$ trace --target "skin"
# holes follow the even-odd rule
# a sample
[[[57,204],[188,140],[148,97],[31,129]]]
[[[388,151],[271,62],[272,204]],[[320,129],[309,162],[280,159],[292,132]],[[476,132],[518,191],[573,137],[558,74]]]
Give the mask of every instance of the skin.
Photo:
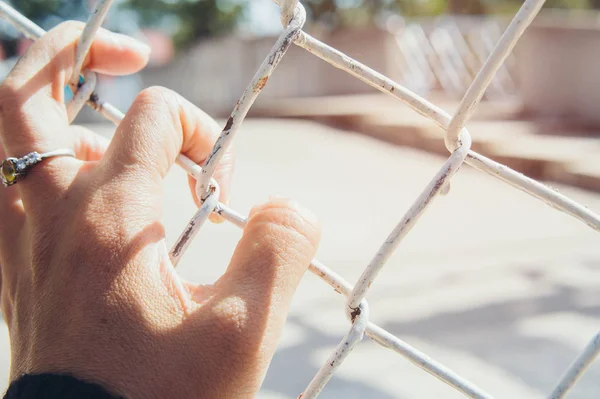
[[[71,76],[76,43],[84,25],[71,22],[59,25],[32,46],[0,87],[0,157],[22,156],[32,151],[44,152],[62,148],[74,148],[78,158],[60,157],[49,159],[33,167],[27,177],[11,188],[0,188],[0,293],[2,312],[11,336],[11,381],[24,373],[65,373],[100,384],[114,393],[129,398],[252,398],[259,389],[281,333],[293,294],[316,251],[321,232],[316,218],[293,201],[278,197],[254,208],[224,275],[210,287],[181,280],[168,258],[161,220],[163,180],[180,152],[200,164],[209,153],[220,129],[210,117],[176,94],[164,88],[150,88],[140,93],[110,143],[82,127],[68,126],[62,91]],[[123,75],[139,71],[148,61],[149,48],[130,38],[103,31],[99,32],[83,68],[111,75]],[[229,152],[223,159],[216,176],[221,186],[221,200],[227,202],[234,158]]]

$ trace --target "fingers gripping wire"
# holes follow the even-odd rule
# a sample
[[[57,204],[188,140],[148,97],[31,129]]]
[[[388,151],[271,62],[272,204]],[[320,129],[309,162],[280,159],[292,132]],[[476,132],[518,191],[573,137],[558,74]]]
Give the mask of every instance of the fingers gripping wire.
[[[94,72],[86,70],[78,81],[78,84],[71,100],[66,105],[68,119],[69,123],[72,123],[85,104],[89,101],[93,94],[97,83],[97,76]]]
[[[197,195],[201,202],[201,206],[188,224],[175,243],[169,254],[170,259],[174,267],[178,264],[182,256],[185,252],[200,229],[217,206],[220,191],[217,182],[213,179],[210,183],[208,193],[198,190]]]
[[[208,183],[213,176],[215,172],[219,162],[234,138],[240,126],[254,102],[267,83],[271,75],[301,30],[306,20],[306,14],[304,8],[298,4],[297,11],[289,24],[285,28],[278,38],[239,100],[227,121],[225,126],[221,134],[217,140],[211,152],[205,161],[199,183],[202,190],[206,190]]]
[[[446,131],[444,140],[451,154],[382,245],[354,286],[315,259],[308,269],[347,298],[346,310],[351,322],[350,329],[315,376],[303,394],[303,398],[316,397],[351,351],[362,339],[365,334],[376,342],[405,357],[419,367],[471,398],[489,399],[493,397],[470,382],[369,320],[369,309],[365,297],[378,274],[404,238],[437,196],[447,192],[450,181],[464,162],[574,217],[600,232],[600,215],[540,183],[471,150],[471,137],[465,126],[490,83],[515,44],[543,5],[544,0],[526,0],[494,49],[465,95],[457,111],[453,116],[404,87],[302,31],[306,18],[304,7],[296,0],[273,0],[280,6],[283,31],[239,100],[206,162],[202,167],[183,155],[178,156],[177,163],[197,180],[196,191],[201,205],[171,250],[170,256],[173,264],[177,264],[210,213],[215,212],[238,227],[244,227],[246,218],[218,202],[219,188],[213,177],[218,163],[258,95],[292,43],[383,92],[402,101],[417,112],[433,120]],[[112,0],[99,0],[78,42],[74,72],[69,84],[75,96],[67,106],[69,121],[73,120],[85,103],[117,125],[122,119],[124,114],[108,103],[103,103],[94,92],[97,77],[92,73],[81,69],[94,36],[108,12]],[[563,398],[600,352],[600,332],[590,342],[581,354],[566,371],[549,398]],[[0,15],[17,27],[29,38],[36,39],[45,34],[43,30],[4,3],[0,1]]]
[[[67,113],[70,124],[73,121],[86,102],[91,101],[92,96],[96,97],[93,93],[95,89],[97,79],[95,73],[90,71],[81,71],[84,62],[91,48],[94,37],[107,15],[113,0],[98,0],[87,22],[77,43],[73,73],[69,82],[70,89],[75,94],[67,106]]]

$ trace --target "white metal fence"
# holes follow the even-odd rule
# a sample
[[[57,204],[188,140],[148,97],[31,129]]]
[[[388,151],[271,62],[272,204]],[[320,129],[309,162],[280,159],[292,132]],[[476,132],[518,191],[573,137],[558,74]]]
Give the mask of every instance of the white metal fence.
[[[456,113],[452,116],[404,87],[302,31],[306,15],[303,6],[296,0],[274,0],[281,6],[281,19],[284,29],[235,107],[211,153],[202,167],[180,154],[177,163],[197,180],[196,190],[203,203],[174,246],[170,254],[173,264],[177,263],[210,213],[215,212],[239,227],[243,227],[247,219],[218,201],[219,187],[212,177],[218,163],[253,103],[289,47],[294,44],[363,81],[369,85],[402,101],[417,112],[433,120],[446,131],[444,139],[450,155],[379,249],[354,286],[315,259],[308,269],[347,298],[345,311],[351,324],[349,330],[301,395],[303,399],[316,398],[337,369],[366,334],[369,338],[407,358],[419,367],[471,398],[492,398],[490,394],[385,330],[369,321],[369,309],[366,298],[371,284],[401,242],[435,198],[448,192],[451,179],[464,162],[529,194],[556,209],[566,213],[583,222],[596,231],[600,231],[600,216],[565,196],[540,183],[471,150],[471,137],[465,126],[473,111],[519,38],[541,8],[545,0],[526,0],[497,43],[472,83],[468,88]],[[123,117],[123,113],[93,94],[96,81],[94,72],[79,70],[95,34],[113,0],[99,0],[78,42],[75,68],[70,85],[76,94],[67,106],[68,115],[71,122],[85,103],[117,125]],[[568,368],[548,398],[563,398],[600,352],[600,331],[593,338]],[[43,35],[44,31],[6,4],[0,1],[0,14],[20,29],[26,36],[35,39]],[[78,88],[80,73],[84,76],[84,83]]]

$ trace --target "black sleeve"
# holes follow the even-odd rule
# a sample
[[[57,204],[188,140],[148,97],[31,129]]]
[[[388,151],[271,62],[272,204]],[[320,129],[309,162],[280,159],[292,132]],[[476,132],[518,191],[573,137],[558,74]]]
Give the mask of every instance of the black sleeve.
[[[3,399],[81,399],[85,398],[90,399],[124,399],[121,397],[114,396],[100,386],[96,384],[83,381],[68,375],[50,374],[40,374],[32,375],[26,374],[11,383]]]

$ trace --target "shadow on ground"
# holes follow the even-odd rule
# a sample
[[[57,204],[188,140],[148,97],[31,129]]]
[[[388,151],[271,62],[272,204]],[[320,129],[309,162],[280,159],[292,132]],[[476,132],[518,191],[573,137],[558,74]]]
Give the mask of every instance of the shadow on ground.
[[[550,393],[558,379],[583,348],[574,348],[556,340],[543,337],[522,335],[517,327],[519,323],[536,317],[562,312],[567,312],[598,319],[600,319],[600,302],[592,304],[581,303],[581,290],[565,285],[555,284],[552,294],[523,300],[509,300],[499,303],[453,313],[438,314],[433,317],[404,323],[400,322],[383,324],[384,328],[398,336],[414,336],[457,351],[467,353],[503,370],[532,388]],[[589,369],[577,386],[577,398],[597,398],[600,387],[600,367],[596,366]],[[564,331],[569,331],[572,327],[564,326]],[[535,274],[528,278],[539,278]]]
[[[294,398],[302,392],[310,382],[322,364],[316,364],[311,356],[316,350],[332,349],[339,344],[341,337],[335,334],[329,334],[324,331],[313,328],[298,317],[290,316],[287,321],[301,330],[305,338],[300,344],[287,347],[277,351],[274,357],[262,387],[263,392],[276,392],[282,395]],[[374,386],[369,385],[362,382],[349,379],[337,374],[327,384],[320,397],[327,398],[339,398],[356,399],[361,398],[384,399],[391,399],[398,398],[398,396],[392,396]]]
[[[559,340],[540,336],[525,335],[519,327],[522,323],[535,318],[564,312],[600,320],[600,301],[590,304],[581,300],[583,293],[593,293],[594,287],[582,289],[555,282],[551,294],[516,300],[509,300],[454,312],[441,313],[418,320],[382,323],[382,327],[400,337],[414,337],[453,351],[466,354],[503,371],[508,375],[534,390],[549,394],[561,375],[583,348],[575,348]],[[295,398],[308,384],[320,366],[311,355],[316,351],[331,350],[339,343],[341,336],[330,334],[312,327],[296,316],[288,318],[288,322],[301,329],[304,338],[299,344],[283,348],[275,356],[263,385],[263,391],[276,392],[283,396]],[[338,373],[334,375],[321,396],[325,398],[361,398],[384,399],[399,397],[362,382],[350,380]],[[600,365],[594,364],[578,383],[572,393],[572,398],[585,399],[597,398],[600,387]],[[543,279],[543,273],[523,272],[525,278],[535,280]],[[597,262],[583,262],[583,267],[597,268]],[[571,332],[574,326],[564,326],[563,333]]]

